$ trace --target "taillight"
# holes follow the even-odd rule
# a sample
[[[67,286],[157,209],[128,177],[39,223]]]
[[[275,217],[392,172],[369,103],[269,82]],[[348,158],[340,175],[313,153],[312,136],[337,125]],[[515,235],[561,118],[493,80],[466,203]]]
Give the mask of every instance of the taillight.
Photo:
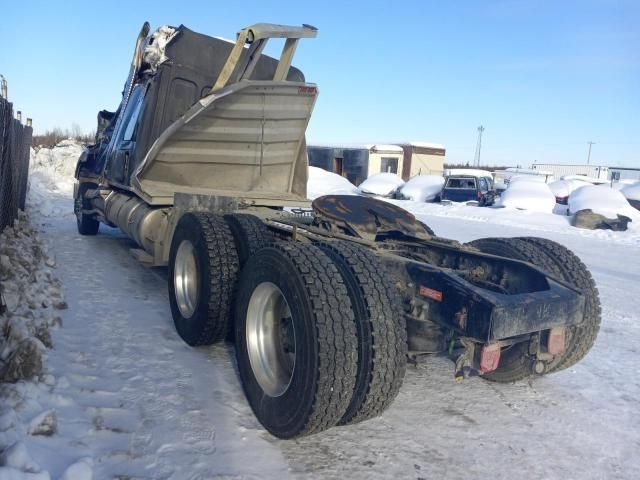
[[[498,368],[500,358],[501,348],[499,344],[495,343],[493,344],[489,344],[482,347],[480,359],[480,370],[483,374],[494,370]]]
[[[481,193],[479,190],[477,193],[477,198],[480,199],[481,197]]]

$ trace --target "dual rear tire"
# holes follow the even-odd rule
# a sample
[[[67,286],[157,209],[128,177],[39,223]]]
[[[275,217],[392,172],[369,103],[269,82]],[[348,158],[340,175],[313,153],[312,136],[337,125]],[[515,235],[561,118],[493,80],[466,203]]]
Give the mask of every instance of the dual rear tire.
[[[270,433],[281,438],[292,438],[321,431],[333,426],[357,422],[380,415],[393,401],[401,386],[406,364],[406,330],[393,285],[375,257],[364,248],[344,242],[330,242],[314,245],[296,242],[276,242],[262,221],[249,215],[218,216],[206,214],[188,213],[181,218],[171,246],[169,288],[172,310],[178,333],[190,345],[205,345],[224,339],[230,327],[234,330],[239,375],[248,401],[257,418]],[[188,280],[191,270],[197,271],[195,288]],[[184,261],[185,249],[194,260]]]
[[[82,212],[91,209],[90,202],[85,197],[87,190],[97,188],[98,185],[90,182],[83,182],[79,184],[74,201],[74,212],[76,216],[77,224],[77,229],[80,234],[84,236],[95,236],[99,230],[100,222],[94,217]]]

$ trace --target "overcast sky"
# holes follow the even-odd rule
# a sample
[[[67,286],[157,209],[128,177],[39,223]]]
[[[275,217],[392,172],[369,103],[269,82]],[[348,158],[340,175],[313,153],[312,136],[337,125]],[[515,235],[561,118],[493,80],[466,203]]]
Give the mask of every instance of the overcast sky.
[[[257,22],[298,24],[309,23],[319,28],[318,38],[301,42],[295,62],[305,73],[308,81],[318,83],[320,94],[308,132],[310,143],[384,143],[410,140],[444,143],[449,162],[473,161],[478,125],[484,125],[482,163],[528,166],[533,161],[583,163],[587,156],[587,141],[593,141],[592,164],[640,166],[640,2],[632,0],[520,1],[323,1],[193,1],[181,0],[82,2],[24,1],[2,5],[1,22],[0,72],[9,80],[9,95],[16,108],[33,118],[36,133],[55,126],[69,127],[75,122],[85,131],[94,130],[97,110],[117,108],[136,36],[145,19],[153,26],[183,24],[201,33],[232,38],[239,29]]]

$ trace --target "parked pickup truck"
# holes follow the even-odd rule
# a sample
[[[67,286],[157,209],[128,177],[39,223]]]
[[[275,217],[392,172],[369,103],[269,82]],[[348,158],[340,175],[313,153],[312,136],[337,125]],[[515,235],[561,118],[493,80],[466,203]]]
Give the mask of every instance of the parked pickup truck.
[[[473,202],[480,206],[489,206],[493,204],[496,196],[496,192],[493,188],[492,180],[490,177],[466,175],[452,175],[445,178],[444,186],[440,196],[440,201],[457,202]]]
[[[195,33],[184,27],[163,27],[150,34],[146,23],[139,34],[120,105],[115,112],[100,111],[95,145],[89,146],[77,165],[74,207],[80,235],[97,235],[101,223],[122,229],[138,245],[131,253],[146,266],[168,269],[168,297],[177,334],[192,347],[234,339],[239,378],[254,414],[269,432],[280,438],[292,438],[377,417],[391,405],[402,384],[407,363],[434,353],[452,358],[457,380],[474,373],[494,382],[510,382],[563,370],[582,360],[594,343],[601,320],[598,293],[586,266],[565,247],[543,238],[489,238],[464,244],[438,236],[408,212],[388,202],[368,197],[331,195],[309,202],[306,198],[308,168],[305,133],[319,89],[291,64],[298,41],[317,36],[314,27],[259,24],[240,30],[235,43]],[[271,38],[285,39],[279,60],[261,54]],[[98,317],[108,323],[109,314],[93,301]]]

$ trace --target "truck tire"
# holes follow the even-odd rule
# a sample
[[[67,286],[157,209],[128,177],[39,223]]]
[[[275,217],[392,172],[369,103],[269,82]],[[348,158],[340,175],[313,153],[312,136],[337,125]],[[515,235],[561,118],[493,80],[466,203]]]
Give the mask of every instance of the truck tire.
[[[249,258],[240,276],[236,302],[235,334],[237,362],[242,385],[249,403],[257,418],[268,431],[279,438],[292,438],[322,431],[335,425],[341,420],[352,398],[356,380],[357,360],[357,342],[355,322],[347,290],[338,269],[327,255],[313,245],[282,241],[263,248]]]
[[[583,359],[593,346],[599,332],[601,321],[601,307],[598,290],[591,274],[584,263],[570,250],[557,242],[537,237],[519,237],[524,241],[534,245],[540,254],[540,265],[544,265],[543,269],[557,275],[578,289],[585,297],[586,305],[584,322],[578,326],[572,326],[567,329],[566,350],[557,360],[550,365],[549,372],[559,371],[571,367]]]
[[[97,188],[97,184],[85,182],[81,182],[79,186],[77,195],[74,201],[74,212],[76,216],[78,234],[85,236],[93,236],[97,234],[99,230],[100,222],[92,217],[82,213],[82,210],[87,210],[91,208],[84,196],[87,190]]]
[[[168,285],[171,310],[177,332],[186,343],[192,346],[209,345],[224,339],[229,331],[232,321],[231,309],[234,290],[239,272],[239,261],[232,234],[223,217],[215,214],[190,212],[183,215],[178,222],[172,239],[169,258]]]
[[[355,390],[349,405],[339,424],[344,425],[360,422],[378,416],[390,406],[400,390],[406,369],[407,341],[406,324],[401,315],[402,309],[396,287],[375,255],[364,247],[343,241],[318,242],[318,247],[330,257],[342,275],[354,311],[358,341],[358,364]]]
[[[238,253],[239,261],[241,267],[245,264],[249,257],[261,248],[275,241],[275,239],[272,233],[260,218],[250,214],[229,214],[224,216],[225,220],[229,226],[234,238],[236,249]]]
[[[564,353],[558,356],[548,364],[544,374],[551,373],[573,366],[586,355],[595,342],[601,321],[601,311],[598,291],[590,273],[582,261],[566,247],[550,240],[533,237],[520,237],[518,238],[489,238],[476,240],[467,244],[483,252],[530,262],[550,274],[566,281],[582,292],[586,300],[585,320],[580,326],[567,326],[565,342],[566,348]],[[499,368],[483,376],[497,382],[511,382],[523,379],[532,375],[531,365],[527,360],[527,344],[517,344],[504,351],[501,357]]]

